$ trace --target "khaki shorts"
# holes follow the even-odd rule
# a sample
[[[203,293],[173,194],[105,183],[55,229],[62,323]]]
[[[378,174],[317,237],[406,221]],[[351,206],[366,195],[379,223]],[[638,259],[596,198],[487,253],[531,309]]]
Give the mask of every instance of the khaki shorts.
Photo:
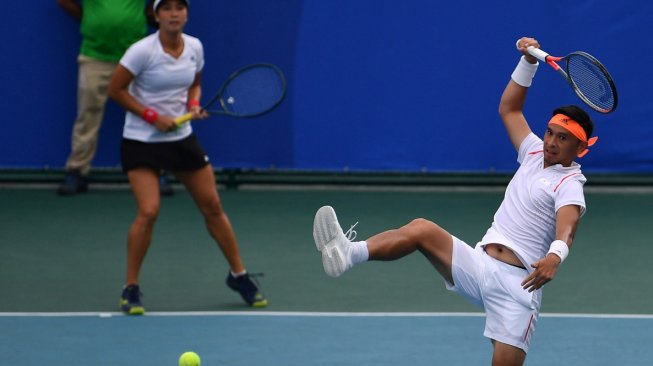
[[[536,324],[539,313],[542,293],[541,289],[530,293],[522,288],[521,283],[528,274],[527,270],[499,261],[491,257],[479,246],[473,248],[452,235],[453,243],[452,274],[455,285],[445,282],[447,289],[460,294],[472,303],[484,309],[486,313],[486,320],[484,336],[497,341],[517,347],[527,352]]]

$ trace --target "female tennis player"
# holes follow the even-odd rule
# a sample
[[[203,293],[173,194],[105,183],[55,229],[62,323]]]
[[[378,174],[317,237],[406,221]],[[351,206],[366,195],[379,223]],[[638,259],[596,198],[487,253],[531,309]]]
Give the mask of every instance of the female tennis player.
[[[199,103],[201,92],[201,72],[204,65],[203,48],[199,39],[183,33],[188,16],[188,0],[156,0],[152,5],[159,28],[157,32],[139,41],[127,50],[118,65],[109,86],[109,96],[127,110],[121,146],[121,158],[123,169],[127,174],[137,205],[137,213],[128,233],[126,283],[120,300],[121,310],[128,314],[144,314],[144,308],[140,299],[139,272],[152,239],[152,232],[160,209],[159,172],[163,170],[171,172],[183,183],[192,196],[204,218],[209,233],[218,244],[230,267],[230,271],[227,277],[227,285],[239,293],[247,304],[257,307],[266,306],[268,302],[249,277],[241,259],[235,235],[218,195],[213,170],[206,155],[188,123],[177,128],[173,118],[191,111],[194,119],[206,118],[206,113],[200,110]]]
[[[444,279],[445,286],[486,311],[486,321],[484,335],[491,340],[493,347],[492,365],[523,365],[538,318],[542,294],[542,286],[553,279],[559,266],[567,256],[581,217],[585,211],[583,187],[586,180],[575,160],[588,152],[587,147],[597,139],[592,137],[593,124],[588,115],[578,107],[571,106],[555,109],[542,139],[533,134],[522,112],[527,92],[538,66],[537,60],[526,51],[528,46],[540,47],[534,38],[521,38],[518,47],[523,55],[504,91],[499,106],[499,112],[509,136],[518,154],[519,168],[506,189],[505,197],[494,217],[494,221],[483,238],[473,248],[433,222],[423,219],[417,219],[400,228],[383,232],[359,242],[353,242],[342,231],[333,208],[326,206],[319,209],[314,220],[314,237],[317,248],[321,251],[324,269],[329,276],[337,277],[356,264],[371,260],[388,261],[395,260],[417,251],[425,256]]]

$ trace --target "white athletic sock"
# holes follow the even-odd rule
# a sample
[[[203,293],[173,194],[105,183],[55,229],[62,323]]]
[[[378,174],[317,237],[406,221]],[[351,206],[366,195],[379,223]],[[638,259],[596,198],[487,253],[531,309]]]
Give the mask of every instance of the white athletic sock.
[[[231,270],[230,271],[230,272],[232,276],[232,277],[237,278],[245,275],[246,273],[247,275],[247,271],[245,270],[239,273],[236,273]]]
[[[367,261],[369,257],[369,253],[366,241],[361,241],[357,242],[351,242],[352,247],[351,254],[351,260],[353,265]]]

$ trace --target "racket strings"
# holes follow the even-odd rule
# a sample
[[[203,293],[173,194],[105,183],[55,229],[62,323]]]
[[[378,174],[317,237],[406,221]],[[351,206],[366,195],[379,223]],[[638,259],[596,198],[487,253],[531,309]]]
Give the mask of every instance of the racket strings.
[[[604,69],[591,60],[581,55],[573,55],[568,59],[567,68],[567,73],[574,87],[581,97],[591,104],[599,111],[610,111],[614,109],[616,102],[616,96],[609,76]]]
[[[271,68],[263,67],[252,68],[243,72],[229,82],[224,89],[222,97],[223,108],[230,113],[240,115],[255,115],[266,111],[273,107],[280,102],[284,95],[284,81],[277,71]]]

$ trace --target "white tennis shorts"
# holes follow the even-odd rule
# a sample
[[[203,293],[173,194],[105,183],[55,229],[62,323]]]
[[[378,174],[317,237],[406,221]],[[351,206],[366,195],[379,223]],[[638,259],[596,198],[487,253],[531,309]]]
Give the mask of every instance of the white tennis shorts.
[[[486,313],[486,320],[484,336],[497,341],[517,347],[527,352],[539,313],[542,293],[541,289],[530,293],[522,288],[521,283],[528,274],[527,270],[499,261],[489,256],[480,245],[474,248],[452,235],[453,241],[452,273],[455,286],[445,281],[447,289],[460,294],[474,304],[484,309]]]

